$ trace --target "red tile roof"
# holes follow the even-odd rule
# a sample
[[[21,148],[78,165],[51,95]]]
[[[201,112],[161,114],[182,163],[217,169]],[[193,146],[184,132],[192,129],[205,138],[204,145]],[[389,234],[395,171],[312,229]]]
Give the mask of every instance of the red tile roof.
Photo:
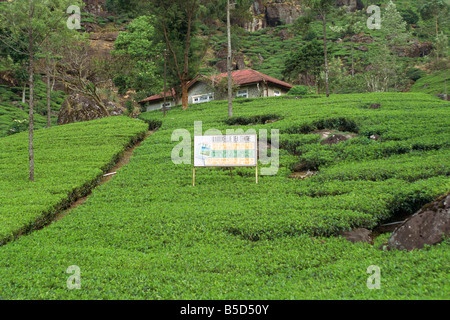
[[[141,103],[156,100],[164,99],[164,92],[159,93],[161,94],[154,95],[147,98],[138,102]],[[166,93],[166,98],[169,98],[175,96],[175,89],[172,88],[171,91]]]
[[[252,69],[246,69],[244,70],[240,70],[232,72],[232,77],[236,85],[246,85],[261,82],[269,82],[289,89],[294,87],[288,83],[274,78]],[[220,81],[223,77],[227,77],[228,73],[222,73],[221,75],[209,77],[211,79],[215,78],[215,81]]]

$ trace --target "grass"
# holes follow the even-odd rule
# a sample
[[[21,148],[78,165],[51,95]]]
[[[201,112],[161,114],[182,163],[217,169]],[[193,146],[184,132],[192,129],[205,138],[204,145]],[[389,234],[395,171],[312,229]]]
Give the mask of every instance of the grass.
[[[387,299],[448,299],[450,244],[448,239],[435,246],[409,252],[379,250],[390,234],[379,236],[373,245],[365,243],[353,244],[337,236],[338,232],[358,227],[371,228],[402,211],[412,211],[450,189],[448,173],[449,104],[429,95],[384,93],[345,95],[311,99],[291,100],[282,98],[250,99],[234,106],[234,116],[244,118],[256,115],[279,115],[281,120],[268,124],[227,126],[227,102],[221,101],[192,106],[188,110],[172,109],[164,119],[160,112],[144,113],[141,118],[152,123],[161,123],[162,127],[136,149],[131,160],[109,183],[96,188],[88,201],[63,219],[42,230],[21,238],[0,248],[0,297],[7,299]],[[192,134],[195,121],[202,121],[203,132],[209,129],[280,129],[281,139],[291,150],[280,150],[280,168],[276,176],[261,176],[258,186],[254,180],[254,168],[236,168],[232,179],[227,170],[208,168],[196,170],[196,187],[192,187],[192,164],[174,165],[171,160],[172,149],[180,142],[171,140],[174,129],[186,129]],[[321,145],[312,132],[325,126],[341,131],[357,133],[359,137],[335,146]],[[288,179],[293,165],[315,158],[319,173],[308,180]],[[81,268],[81,290],[67,290],[67,270],[72,264]],[[367,268],[372,265],[379,266],[381,271],[381,290],[367,289]],[[374,110],[360,107],[370,103],[381,103],[381,108]],[[376,132],[381,140],[373,141],[366,136]],[[331,163],[326,159],[329,154],[337,157]],[[300,154],[291,153],[299,147]]]

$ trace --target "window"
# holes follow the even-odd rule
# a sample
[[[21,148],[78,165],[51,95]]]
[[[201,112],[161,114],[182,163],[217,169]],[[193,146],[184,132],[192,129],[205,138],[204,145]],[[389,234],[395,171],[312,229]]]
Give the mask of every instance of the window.
[[[282,93],[278,90],[274,90],[274,96],[280,96],[281,94]]]
[[[214,100],[214,96],[213,93],[207,93],[209,94],[197,95],[192,97],[192,100],[194,104],[199,103],[208,102]]]
[[[237,98],[248,98],[248,89],[244,89],[242,90],[238,90],[237,93]]]

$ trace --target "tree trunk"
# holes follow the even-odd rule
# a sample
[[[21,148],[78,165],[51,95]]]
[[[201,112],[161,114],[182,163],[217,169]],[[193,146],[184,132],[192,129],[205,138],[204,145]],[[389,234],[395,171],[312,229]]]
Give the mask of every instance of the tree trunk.
[[[189,9],[187,15],[188,16],[187,23],[187,27],[186,42],[184,56],[184,67],[182,75],[181,83],[182,89],[182,109],[185,110],[188,108],[188,85],[189,63],[189,55],[190,43],[192,23],[193,16],[193,12]]]
[[[329,97],[329,89],[328,70],[328,60],[327,45],[326,26],[326,14],[324,11],[323,16],[323,22],[324,42],[324,49],[325,69],[325,80],[326,92],[326,96]]]
[[[167,85],[167,49],[164,49],[164,93],[163,110],[163,117],[167,116],[166,115],[166,103]]]
[[[438,17],[436,14],[435,19],[436,34],[436,37],[438,37]]]
[[[34,182],[34,147],[33,143],[34,137],[34,120],[33,116],[34,108],[34,55],[33,31],[32,27],[31,20],[34,14],[34,7],[32,3],[30,3],[29,20],[28,32],[28,36],[29,44],[28,42],[29,50],[29,96],[29,147],[29,180]]]
[[[24,83],[22,95],[22,103],[26,103],[26,83]]]
[[[352,67],[351,72],[353,78],[355,72],[354,65],[354,45],[352,41],[351,43],[351,50],[352,48],[351,53]]]
[[[183,78],[181,82],[182,94],[182,109],[185,110],[188,108],[188,88],[187,83],[188,81],[184,79]]]
[[[228,48],[227,66],[228,78],[228,117],[232,117],[233,113],[232,106],[232,86],[231,65],[232,54],[231,41],[231,33],[230,12],[230,0],[228,0],[227,3],[227,26]]]
[[[47,109],[47,127],[51,127],[51,87],[50,72],[47,70]]]

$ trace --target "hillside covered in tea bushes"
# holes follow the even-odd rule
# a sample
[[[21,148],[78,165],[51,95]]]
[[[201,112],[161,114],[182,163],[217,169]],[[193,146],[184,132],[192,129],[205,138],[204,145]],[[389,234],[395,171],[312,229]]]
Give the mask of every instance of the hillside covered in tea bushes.
[[[111,181],[95,189],[86,203],[71,211],[64,219],[0,247],[0,299],[14,299],[446,299],[450,288],[449,275],[450,242],[448,238],[439,244],[410,252],[382,250],[390,234],[381,234],[371,243],[352,243],[338,236],[339,232],[361,227],[372,230],[381,223],[415,212],[418,208],[450,190],[449,144],[450,138],[449,103],[429,95],[416,93],[373,93],[297,99],[277,98],[235,100],[233,126],[227,116],[227,102],[219,101],[192,106],[187,110],[171,109],[164,119],[160,111],[141,114],[141,120],[160,128],[135,150],[129,164],[123,167]],[[255,183],[254,168],[235,168],[232,178],[227,168],[199,168],[196,173],[196,186],[192,187],[192,164],[173,164],[171,158],[172,150],[181,141],[171,141],[175,129],[185,129],[194,134],[194,121],[202,121],[203,131],[213,128],[223,131],[227,129],[268,129],[271,144],[275,144],[273,129],[280,131],[280,166],[276,175],[259,177],[259,184]],[[49,155],[57,155],[60,142],[74,129],[84,135],[92,125],[125,120],[111,118],[91,123],[78,123],[76,127],[62,126],[46,138]],[[24,134],[2,140],[2,169],[16,170],[6,155],[27,141]],[[66,269],[74,264],[81,269],[81,290],[68,290]],[[381,269],[381,289],[372,291],[367,287],[368,267],[374,265]],[[141,124],[126,121],[114,133],[118,135],[127,132],[117,147],[119,152],[131,132],[141,132]],[[353,137],[336,144],[322,143],[319,133],[325,130]],[[9,189],[28,190],[19,174],[10,176]],[[33,198],[24,196],[13,204],[24,209],[33,205]],[[296,179],[290,176],[299,169],[314,172],[310,178]],[[90,138],[76,143],[81,156],[88,148]],[[41,158],[38,179],[44,176],[48,159]],[[50,181],[54,189],[62,188],[63,181],[59,178]],[[269,115],[273,121],[266,123],[249,122]],[[63,172],[66,167],[62,161],[51,169]],[[2,212],[2,219],[20,219]],[[108,162],[106,158],[93,167],[98,168]],[[90,179],[98,169],[93,169],[85,178]],[[72,186],[78,174],[69,177]],[[24,161],[27,156],[17,151]]]

